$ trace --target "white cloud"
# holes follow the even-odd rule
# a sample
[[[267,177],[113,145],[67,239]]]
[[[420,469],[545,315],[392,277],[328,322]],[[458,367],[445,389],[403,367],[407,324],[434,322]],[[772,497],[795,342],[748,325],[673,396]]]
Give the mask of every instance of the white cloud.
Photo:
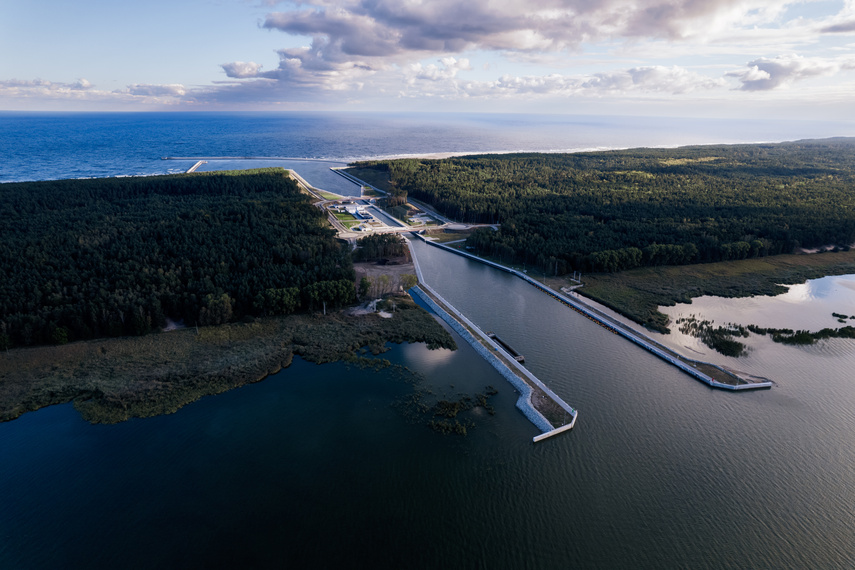
[[[737,78],[741,83],[740,90],[747,91],[765,91],[787,86],[795,82],[810,78],[835,75],[841,71],[855,68],[855,60],[851,57],[845,57],[837,59],[809,58],[792,54],[778,56],[774,58],[760,58],[747,63],[747,69],[728,73],[728,76]]]
[[[333,3],[322,0],[299,2],[300,10],[271,13],[262,26],[290,34],[324,39],[328,48],[322,57],[335,62],[348,57],[398,57],[408,54],[419,59],[428,54],[453,54],[474,49],[527,52],[554,52],[578,50],[586,42],[620,39],[712,40],[719,36],[778,22],[786,6],[793,3],[769,0],[531,0],[524,2],[509,0],[433,0],[429,2],[400,0],[343,0]]]
[[[438,81],[447,80],[455,78],[459,71],[469,71],[473,69],[468,59],[465,58],[457,59],[453,57],[446,57],[439,60],[441,65],[431,64],[424,66],[420,63],[411,64],[407,69],[406,75],[408,84],[412,86],[417,80]]]
[[[749,97],[749,92],[771,91],[813,78],[832,77],[851,67],[855,46],[845,44],[846,34],[855,33],[855,0],[846,0],[842,7],[822,2],[822,12],[811,11],[814,0],[526,0],[261,0],[260,5],[275,6],[259,25],[294,37],[288,47],[278,50],[278,64],[263,66],[253,61],[231,61],[212,68],[229,79],[202,88],[173,84],[140,83],[104,92],[82,79],[72,83],[0,81],[0,97],[105,100],[162,104],[222,105],[294,103],[322,104],[383,98],[383,93],[448,99],[565,97],[689,99],[699,93],[721,93],[721,97]],[[792,92],[807,94],[816,81]],[[747,94],[738,96],[726,88],[735,86]]]
[[[121,105],[129,103],[158,104],[172,104],[181,102],[188,91],[184,86],[175,84],[169,85],[158,85],[140,84],[130,85],[123,89],[108,91],[98,89],[87,80],[81,78],[72,83],[53,82],[39,79],[31,80],[0,80],[0,99],[42,101],[74,101],[80,103],[116,103]]]
[[[16,79],[4,80],[0,80],[0,95],[21,97],[41,95],[56,96],[77,96],[84,92],[91,90],[93,85],[87,80],[82,78],[72,83],[53,82],[39,79],[31,80],[20,80]]]
[[[815,43],[819,27],[831,25],[846,17],[847,11],[813,21],[786,15],[788,6],[801,5],[805,1],[755,0],[530,0],[524,3],[513,0],[303,0],[278,3],[292,6],[292,10],[269,13],[262,27],[312,39],[310,47],[281,49],[279,68],[272,71],[225,69],[229,77],[273,79],[300,88],[345,91],[373,82],[393,92],[402,88],[393,84],[397,72],[405,87],[430,82],[451,89],[447,96],[461,95],[460,72],[472,70],[463,52],[498,52],[508,61],[555,68],[591,64],[592,58],[578,57],[591,45],[610,46],[599,57],[605,65],[614,66],[618,58],[637,66],[622,72],[593,73],[584,80],[584,91],[618,94],[634,90],[678,94],[722,86],[722,79],[711,79],[670,64],[672,56],[692,57],[702,53],[725,55],[775,52]],[[478,92],[512,89],[505,82],[535,90],[562,90],[582,88],[564,75],[545,74],[507,78],[492,82],[468,82]],[[791,81],[761,58],[751,63],[758,68],[744,71],[745,85],[767,88]],[[422,63],[433,56],[441,63]],[[757,74],[764,71],[771,77],[764,79]]]
[[[187,91],[183,85],[177,84],[158,85],[156,84],[134,84],[128,86],[125,91],[119,91],[116,93],[128,93],[133,96],[154,97],[158,98],[169,97],[180,97],[186,94]]]
[[[600,92],[617,92],[626,93],[636,91],[678,94],[683,94],[698,90],[708,90],[723,87],[726,83],[720,79],[713,79],[678,66],[645,66],[617,72],[597,74],[583,83],[583,89]]]
[[[240,79],[257,77],[262,68],[262,65],[252,62],[247,62],[238,61],[230,63],[221,64],[221,66],[228,77]]]
[[[443,78],[438,71],[429,78],[440,85],[419,84],[416,89],[403,94],[410,96],[431,96],[447,98],[458,97],[482,97],[487,98],[525,96],[555,96],[620,97],[635,94],[685,94],[695,91],[706,91],[725,88],[727,84],[723,79],[707,77],[678,66],[647,66],[588,75],[572,76],[559,74],[520,76],[505,75],[493,81],[458,81],[450,74]]]

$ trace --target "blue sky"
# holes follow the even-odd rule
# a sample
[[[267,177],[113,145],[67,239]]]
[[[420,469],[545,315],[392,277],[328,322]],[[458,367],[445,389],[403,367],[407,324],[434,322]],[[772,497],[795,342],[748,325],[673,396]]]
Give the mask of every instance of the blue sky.
[[[135,3],[101,0],[0,0],[0,110],[114,111],[119,110],[251,110],[466,111],[810,118],[855,120],[855,0],[814,1],[726,0],[315,0],[292,2],[235,0],[151,0]]]

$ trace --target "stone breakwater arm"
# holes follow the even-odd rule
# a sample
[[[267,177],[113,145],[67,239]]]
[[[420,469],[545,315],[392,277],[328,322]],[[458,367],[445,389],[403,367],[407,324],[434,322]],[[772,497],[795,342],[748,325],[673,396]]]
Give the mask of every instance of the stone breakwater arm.
[[[496,355],[492,353],[467,330],[458,320],[453,317],[435,301],[420,288],[425,286],[420,284],[410,291],[422,300],[465,340],[507,380],[520,394],[515,406],[542,432],[548,432],[553,430],[553,426],[534,408],[531,401],[532,389],[507,367]]]
[[[496,355],[501,351],[500,347],[485,333],[425,283],[415,252],[411,249],[411,255],[420,284],[410,291],[422,300],[465,340],[513,386],[521,394],[515,405],[542,433],[532,439],[537,442],[573,428],[579,413],[548,388],[524,367],[512,359],[505,362]],[[537,410],[532,402],[533,384],[566,412],[572,420],[568,423],[556,428]]]

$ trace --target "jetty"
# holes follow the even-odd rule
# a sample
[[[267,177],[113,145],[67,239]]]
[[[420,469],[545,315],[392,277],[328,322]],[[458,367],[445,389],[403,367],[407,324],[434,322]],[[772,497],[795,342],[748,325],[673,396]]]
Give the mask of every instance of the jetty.
[[[201,165],[206,164],[207,164],[207,161],[203,160],[199,160],[191,167],[185,172],[188,173],[192,173],[196,171]]]
[[[689,375],[713,388],[734,391],[739,391],[771,388],[772,382],[765,379],[758,380],[754,377],[743,377],[714,364],[687,358],[667,348],[650,338],[578,299],[569,297],[554,290],[542,283],[517,270],[451,247],[429,240],[420,233],[414,234],[426,243],[517,276],[555,299],[613,333],[623,337],[683,371]]]
[[[412,294],[423,301],[498,371],[520,394],[515,406],[543,433],[532,438],[535,443],[572,429],[578,418],[578,411],[570,406],[529,371],[508,352],[426,283],[409,239],[407,239],[419,284],[411,290]]]

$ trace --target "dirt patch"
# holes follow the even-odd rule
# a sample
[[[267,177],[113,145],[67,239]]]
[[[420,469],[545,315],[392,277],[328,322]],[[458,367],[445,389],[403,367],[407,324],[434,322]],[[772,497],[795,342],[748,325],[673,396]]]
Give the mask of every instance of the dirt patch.
[[[353,264],[356,277],[357,288],[363,277],[368,278],[371,283],[369,295],[373,297],[380,297],[389,293],[402,293],[404,288],[402,275],[415,275],[415,267],[411,260],[402,257],[389,259],[383,264],[379,262],[362,262]]]

